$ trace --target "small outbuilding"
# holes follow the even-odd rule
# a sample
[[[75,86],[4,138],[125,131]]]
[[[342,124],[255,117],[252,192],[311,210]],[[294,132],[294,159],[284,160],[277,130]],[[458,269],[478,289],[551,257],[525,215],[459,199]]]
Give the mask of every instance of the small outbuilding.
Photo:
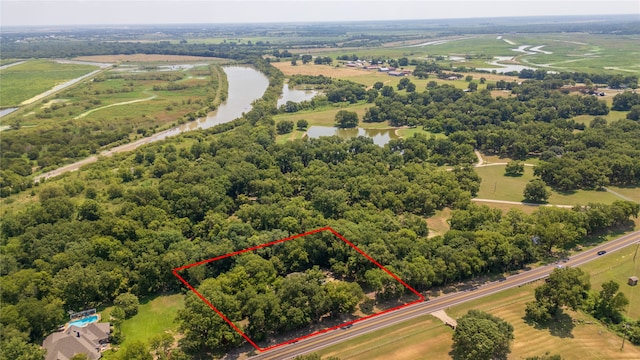
[[[636,276],[632,276],[628,278],[628,285],[632,286],[636,286],[638,283],[638,277]]]

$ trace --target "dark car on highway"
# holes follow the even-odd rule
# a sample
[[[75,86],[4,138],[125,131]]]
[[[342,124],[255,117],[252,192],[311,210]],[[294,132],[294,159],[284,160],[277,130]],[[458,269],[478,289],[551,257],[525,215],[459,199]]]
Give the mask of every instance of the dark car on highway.
[[[598,250],[597,255],[603,255],[607,253],[607,251],[603,250],[599,251]]]

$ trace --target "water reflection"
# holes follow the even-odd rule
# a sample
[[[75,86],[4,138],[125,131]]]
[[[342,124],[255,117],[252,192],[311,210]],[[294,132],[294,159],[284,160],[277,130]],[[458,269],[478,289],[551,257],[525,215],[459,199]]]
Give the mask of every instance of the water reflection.
[[[374,145],[383,146],[388,143],[392,139],[397,139],[398,137],[395,132],[395,129],[367,129],[359,128],[341,129],[333,127],[319,126],[310,126],[306,133],[309,138],[318,138],[322,136],[332,136],[336,135],[343,139],[348,139],[359,136],[365,136],[373,139]]]
[[[310,100],[318,94],[318,91],[314,90],[303,90],[295,89],[295,87],[289,87],[288,84],[284,84],[281,97],[277,100],[277,108],[287,103],[288,101],[292,101],[298,103]]]
[[[153,135],[150,142],[159,140],[188,131],[199,129],[206,129],[224,123],[229,122],[240,117],[245,113],[251,110],[253,101],[262,97],[268,86],[269,79],[263,74],[254,68],[242,66],[228,66],[223,68],[227,76],[228,84],[228,93],[227,100],[220,105],[217,110],[207,114],[207,116],[166,131]]]

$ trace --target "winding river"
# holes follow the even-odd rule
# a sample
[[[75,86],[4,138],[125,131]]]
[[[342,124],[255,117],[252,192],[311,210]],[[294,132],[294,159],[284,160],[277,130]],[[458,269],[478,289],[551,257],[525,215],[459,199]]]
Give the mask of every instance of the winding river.
[[[229,66],[223,68],[226,74],[228,82],[228,93],[227,100],[220,105],[216,111],[211,112],[207,116],[171,129],[160,132],[153,135],[103,152],[99,154],[39,175],[34,178],[35,182],[57,176],[66,172],[74,171],[85,165],[96,162],[99,156],[110,156],[116,153],[131,151],[141,146],[189,131],[199,129],[205,129],[234,120],[250,110],[253,102],[262,97],[268,86],[269,80],[265,75],[253,68],[242,66]]]

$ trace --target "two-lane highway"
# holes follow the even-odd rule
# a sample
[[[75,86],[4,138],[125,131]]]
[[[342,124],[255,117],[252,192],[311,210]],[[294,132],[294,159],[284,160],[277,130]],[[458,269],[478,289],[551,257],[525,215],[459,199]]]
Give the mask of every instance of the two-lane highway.
[[[420,316],[490,295],[501,291],[519,286],[547,277],[557,265],[554,264],[540,267],[511,276],[494,282],[488,283],[471,290],[448,294],[392,312],[378,316],[356,323],[350,329],[339,329],[328,332],[297,342],[266,351],[249,359],[255,360],[272,359],[290,359],[302,354],[313,352],[340,342]],[[640,230],[629,234],[577,254],[561,265],[575,267],[600,257],[597,253],[603,250],[610,253],[640,241]]]

